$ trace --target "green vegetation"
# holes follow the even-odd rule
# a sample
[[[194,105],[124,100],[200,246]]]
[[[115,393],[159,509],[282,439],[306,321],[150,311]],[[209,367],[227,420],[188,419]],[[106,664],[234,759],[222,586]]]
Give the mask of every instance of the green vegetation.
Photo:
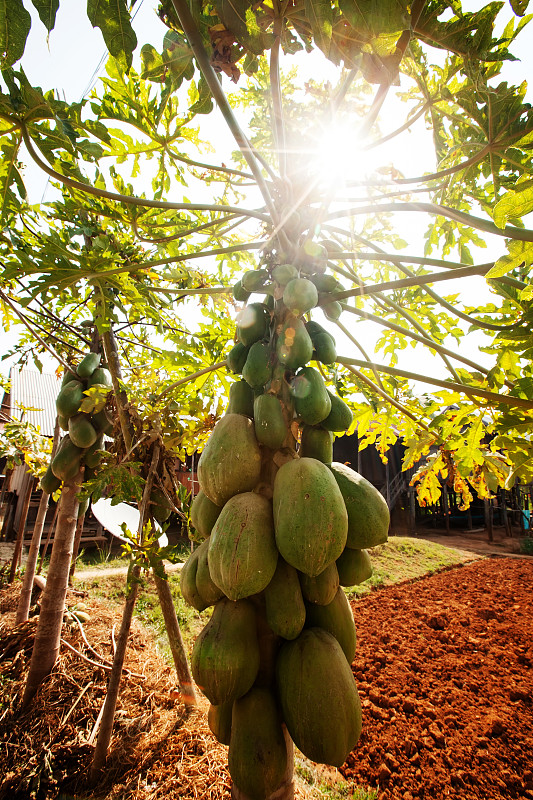
[[[375,547],[370,550],[373,572],[372,577],[360,585],[350,589],[349,594],[361,596],[367,594],[374,589],[422,577],[472,559],[472,555],[456,549],[421,539],[406,537],[393,537],[386,543]]]
[[[356,787],[352,784],[342,779],[337,770],[326,770],[317,766],[297,753],[295,760],[295,772],[297,784],[299,784],[303,795],[321,800],[378,800],[378,790],[370,788]]]

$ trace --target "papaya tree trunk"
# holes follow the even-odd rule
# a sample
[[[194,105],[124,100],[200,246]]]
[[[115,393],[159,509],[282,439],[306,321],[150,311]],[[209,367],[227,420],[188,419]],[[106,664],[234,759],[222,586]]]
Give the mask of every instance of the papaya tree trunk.
[[[17,568],[22,554],[23,541],[27,518],[31,497],[35,482],[35,480],[32,476],[29,482],[24,496],[23,505],[18,528],[14,552],[13,554],[8,582],[12,583],[15,577]]]
[[[75,478],[64,483],[60,499],[57,526],[47,577],[46,587],[43,592],[40,615],[27,679],[22,702],[23,709],[27,707],[33,698],[43,680],[49,675],[56,661],[59,651],[70,563],[72,555],[79,503],[77,498],[83,478],[84,467],[81,467]]]
[[[181,634],[167,576],[162,577],[154,570],[154,578],[171,650],[180,688],[180,696],[187,710],[192,710],[197,704],[193,683]],[[162,561],[160,567],[164,570]]]
[[[57,522],[59,510],[59,502],[58,502],[55,509],[53,518],[49,528],[45,543],[39,562],[39,566],[37,570],[37,574],[40,574],[42,570],[45,557],[46,557],[50,543],[52,535],[57,527]]]
[[[17,610],[16,621],[17,625],[27,620],[28,618],[36,566],[47,512],[49,505],[49,499],[50,495],[43,491],[41,496],[33,531],[31,544],[26,562],[22,589]],[[59,442],[60,430],[58,421],[56,417],[51,458],[54,457]]]
[[[44,524],[49,504],[49,494],[42,492],[36,518],[24,574],[23,583],[16,615],[16,625],[20,624],[28,619],[33,584]]]
[[[117,639],[117,645],[110,674],[97,741],[90,772],[90,781],[92,785],[98,779],[106,761],[108,748],[111,738],[116,707],[118,699],[121,678],[133,613],[138,592],[141,569],[139,564],[135,563],[130,568],[128,576],[128,588],[119,633]],[[149,507],[150,495],[160,456],[160,447],[157,441],[153,447],[151,463],[143,493],[142,501],[140,505],[140,516],[137,536],[138,542],[142,543],[144,525],[149,515]]]

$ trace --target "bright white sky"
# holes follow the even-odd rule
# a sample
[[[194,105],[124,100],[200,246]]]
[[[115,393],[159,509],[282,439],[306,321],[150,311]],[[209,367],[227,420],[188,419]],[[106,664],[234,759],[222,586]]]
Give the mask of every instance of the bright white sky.
[[[97,75],[103,73],[106,51],[99,29],[93,29],[86,17],[84,0],[62,0],[55,28],[51,34],[48,48],[45,41],[45,31],[30,3],[26,4],[33,18],[32,28],[22,65],[31,83],[47,89],[54,88],[69,101],[78,101],[90,91]],[[420,119],[401,139],[391,145],[388,153],[383,147],[380,153],[383,160],[393,162],[407,177],[435,169],[431,136],[424,128],[424,122]],[[201,133],[203,139],[216,141],[216,152],[205,154],[205,160],[214,163],[228,162],[236,145],[220,115],[215,112],[202,120]],[[139,0],[133,25],[138,33],[139,47],[148,41],[159,49],[166,29],[156,15],[154,0]],[[531,33],[525,32],[512,49],[523,60],[505,65],[503,78],[515,84],[533,77],[530,41]],[[442,362],[428,353],[424,347],[402,352],[399,366],[419,372],[437,375],[443,375]],[[406,252],[422,255],[421,235],[426,220],[411,221],[410,215],[402,214],[398,219],[399,234],[410,242]],[[320,55],[304,55],[298,61],[298,67],[304,76],[312,75],[318,79],[335,79],[335,69]],[[25,172],[31,203],[53,198],[46,176],[30,163]],[[489,248],[474,255],[478,262],[492,261],[505,252],[504,239],[490,236]],[[382,125],[384,133],[400,124],[405,116],[405,109],[393,97],[387,101],[387,113],[391,126]],[[373,342],[382,330],[370,323],[355,326],[357,335],[371,351]],[[478,300],[488,298],[488,291],[482,278],[472,278],[469,293]],[[465,290],[465,280],[446,283],[436,288],[446,295]],[[487,364],[487,357],[477,352],[473,341],[467,354]],[[12,347],[12,334],[7,334],[0,345],[0,354]],[[465,9],[476,10],[487,3],[464,2]],[[190,189],[187,194],[191,200],[206,201]],[[225,90],[234,91],[234,85],[224,78]],[[352,328],[355,318],[343,319],[344,325]],[[341,345],[343,355],[353,354],[353,345],[346,349]],[[362,165],[371,166],[368,153],[363,156]],[[485,342],[484,336],[478,334],[478,344]]]

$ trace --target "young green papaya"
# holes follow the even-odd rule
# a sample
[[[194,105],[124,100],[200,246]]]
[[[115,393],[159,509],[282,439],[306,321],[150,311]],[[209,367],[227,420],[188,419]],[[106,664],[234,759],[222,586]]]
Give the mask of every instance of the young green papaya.
[[[83,449],[91,447],[96,441],[98,437],[98,433],[92,424],[89,415],[84,413],[80,413],[69,417],[69,432],[70,438],[74,445]]]
[[[254,393],[250,385],[244,380],[234,382],[230,387],[228,406],[226,412],[228,414],[240,414],[253,418]]]
[[[311,360],[313,352],[313,345],[310,337],[302,320],[296,317],[292,316],[287,319],[283,325],[277,340],[276,349],[279,362],[288,369],[294,370],[304,366]]]
[[[316,425],[322,422],[328,415],[331,409],[331,400],[320,372],[311,367],[307,366],[300,369],[295,377],[291,382],[290,391],[294,398],[294,407],[299,418],[308,425]]]
[[[256,342],[250,346],[242,373],[244,380],[253,388],[258,388],[263,386],[270,380],[272,370],[270,349],[267,345],[261,342]]]
[[[81,361],[76,370],[79,377],[83,379],[88,379],[99,366],[101,361],[101,354],[97,353],[89,353]]]
[[[267,307],[261,303],[250,303],[237,316],[237,336],[240,342],[245,346],[249,346],[259,341],[265,337],[267,333],[270,320],[270,313]]]
[[[229,369],[235,374],[241,374],[247,358],[249,348],[242,344],[242,342],[237,342],[228,353],[227,362]]]
[[[287,435],[287,429],[280,401],[274,394],[264,394],[255,398],[254,405],[254,422],[256,437],[260,443],[274,450],[279,449],[283,444]]]
[[[56,402],[56,408],[59,416],[67,419],[74,415],[78,412],[79,408],[84,397],[83,390],[84,392],[83,383],[76,381],[71,381],[64,386],[57,395]]]

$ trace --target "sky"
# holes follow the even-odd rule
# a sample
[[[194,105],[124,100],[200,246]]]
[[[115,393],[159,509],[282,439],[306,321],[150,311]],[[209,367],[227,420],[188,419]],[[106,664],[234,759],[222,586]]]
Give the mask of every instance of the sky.
[[[99,30],[92,28],[86,17],[84,0],[63,0],[57,16],[56,26],[46,43],[45,30],[30,3],[26,4],[33,18],[32,31],[21,63],[30,81],[47,89],[54,88],[69,101],[77,101],[89,93],[98,75],[103,74],[106,50]],[[431,140],[422,118],[399,140],[384,151],[382,157],[395,163],[405,175],[415,175],[436,168]],[[215,112],[202,119],[201,135],[205,139],[216,141],[216,153],[206,154],[205,159],[214,163],[229,162],[235,144],[219,112]],[[138,0],[133,24],[138,34],[139,48],[148,41],[159,49],[166,29],[155,14],[153,0]],[[512,50],[523,60],[505,65],[505,77],[511,82],[518,83],[525,79],[533,80],[533,61],[526,41],[532,37],[525,33]],[[401,353],[400,364],[409,369],[436,374],[443,372],[441,362],[423,347]],[[53,192],[46,177],[30,163],[25,171],[30,203],[53,199]],[[319,55],[305,54],[297,60],[299,72],[318,78],[334,77],[335,69]],[[399,221],[399,234],[410,241],[407,252],[420,255],[422,251],[422,225],[401,217]],[[405,111],[400,102],[391,97],[386,102],[392,129],[405,117]],[[473,278],[466,290],[473,299],[488,298],[488,291],[482,278]],[[493,260],[504,252],[504,243],[501,239],[479,254],[478,263]],[[366,331],[362,336],[366,347],[371,348],[381,329],[365,325]],[[459,290],[459,281],[449,281],[442,293],[451,294]],[[477,351],[476,342],[468,344],[472,354],[483,363],[487,358]],[[373,167],[367,152],[361,156],[361,170]],[[11,347],[11,337],[5,334],[0,345],[0,352]],[[475,11],[486,3],[464,2],[463,8]],[[235,91],[234,85],[224,78],[225,90]],[[189,190],[189,199],[206,201]],[[473,337],[479,343],[487,342],[480,333]],[[465,292],[465,281],[460,284],[461,292]],[[358,338],[363,326],[356,326]],[[344,352],[341,340],[339,349],[346,355],[351,353]],[[349,327],[352,321],[346,320],[342,321]],[[237,111],[244,126],[246,121]]]

